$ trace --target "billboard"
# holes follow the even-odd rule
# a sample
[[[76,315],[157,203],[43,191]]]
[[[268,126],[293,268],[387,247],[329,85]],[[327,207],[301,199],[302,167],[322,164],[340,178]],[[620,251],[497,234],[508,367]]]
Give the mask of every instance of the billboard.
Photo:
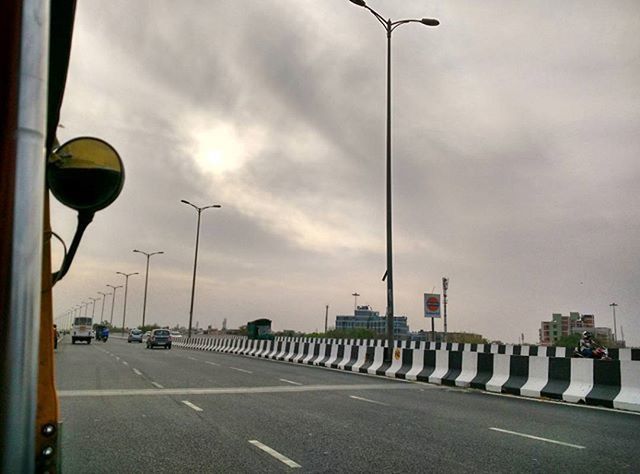
[[[440,294],[432,294],[424,293],[424,318],[441,318],[440,307],[441,307],[440,300]]]

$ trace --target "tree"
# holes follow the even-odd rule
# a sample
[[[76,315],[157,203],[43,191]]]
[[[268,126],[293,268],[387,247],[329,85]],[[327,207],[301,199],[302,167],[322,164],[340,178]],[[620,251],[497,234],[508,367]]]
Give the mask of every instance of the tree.
[[[574,348],[578,346],[581,336],[579,333],[567,335],[561,337],[553,344],[557,347],[561,347]]]

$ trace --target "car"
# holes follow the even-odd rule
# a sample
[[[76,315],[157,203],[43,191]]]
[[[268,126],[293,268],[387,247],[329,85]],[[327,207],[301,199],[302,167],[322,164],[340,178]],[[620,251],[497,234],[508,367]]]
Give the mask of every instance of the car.
[[[138,329],[134,329],[129,332],[127,343],[136,342],[142,343],[143,341],[143,332]]]
[[[170,331],[170,333],[172,340],[178,339],[183,337],[181,333],[176,331]]]
[[[162,346],[167,349],[171,349],[172,338],[169,329],[154,329],[151,333],[146,342],[146,349],[152,349],[157,346]]]

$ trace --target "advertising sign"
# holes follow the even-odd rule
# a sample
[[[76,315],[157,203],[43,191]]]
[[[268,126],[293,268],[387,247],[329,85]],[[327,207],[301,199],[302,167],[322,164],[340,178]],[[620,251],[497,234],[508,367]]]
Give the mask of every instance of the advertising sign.
[[[432,294],[424,293],[424,318],[441,318],[440,307],[441,307],[440,300],[440,294]]]

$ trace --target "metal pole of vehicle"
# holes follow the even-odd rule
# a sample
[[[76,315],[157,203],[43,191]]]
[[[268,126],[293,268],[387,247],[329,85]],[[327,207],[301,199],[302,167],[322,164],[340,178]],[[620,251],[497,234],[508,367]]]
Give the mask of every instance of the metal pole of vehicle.
[[[124,335],[124,332],[126,316],[127,297],[128,291],[128,278],[131,276],[139,274],[138,272],[131,273],[115,272],[118,274],[125,276],[125,292],[124,297],[123,312],[122,327],[121,334]]]
[[[116,286],[109,284],[105,285],[113,289],[113,294],[111,312],[110,321],[110,325],[113,326],[113,316],[114,312],[115,300],[117,289],[124,287],[122,285]]]
[[[2,216],[0,245],[0,385],[0,472],[35,472],[36,418],[41,306],[41,274],[43,262],[43,242],[45,182],[45,143],[50,12],[49,2],[38,0],[25,0],[3,3],[0,36],[3,46],[0,56],[7,73],[2,88],[2,138],[0,162],[0,195]]]

